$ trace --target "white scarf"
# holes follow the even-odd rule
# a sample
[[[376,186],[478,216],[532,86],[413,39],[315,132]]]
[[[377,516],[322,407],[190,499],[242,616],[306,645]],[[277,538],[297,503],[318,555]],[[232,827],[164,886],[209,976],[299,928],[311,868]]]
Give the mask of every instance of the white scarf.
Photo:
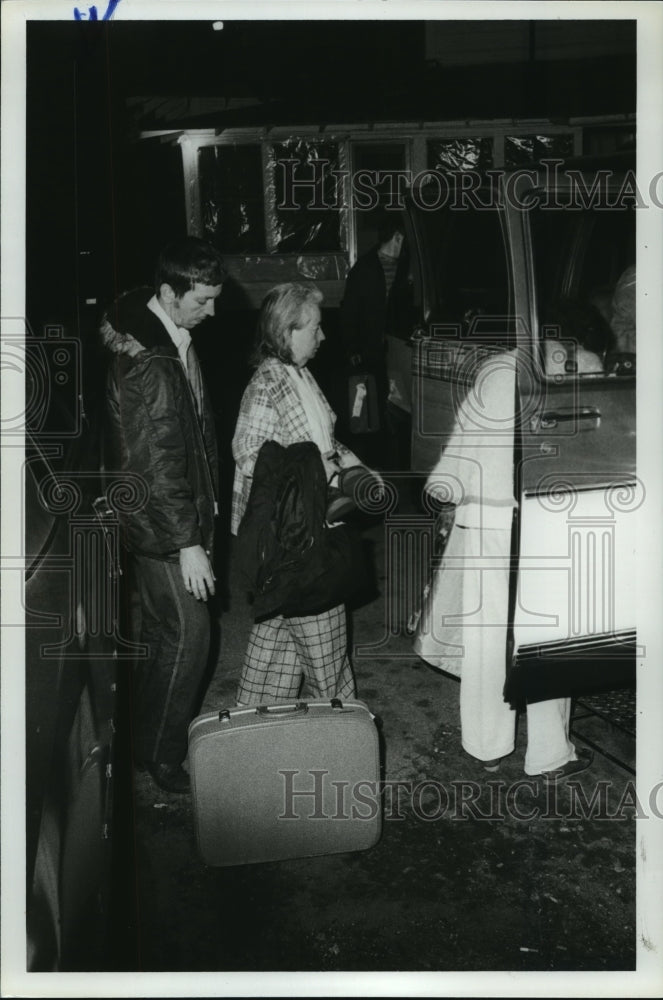
[[[293,365],[286,365],[286,370],[301,401],[311,433],[311,439],[318,447],[322,455],[328,455],[334,451],[333,427],[329,413],[323,404],[320,394],[320,390],[314,378],[305,367],[299,368]]]

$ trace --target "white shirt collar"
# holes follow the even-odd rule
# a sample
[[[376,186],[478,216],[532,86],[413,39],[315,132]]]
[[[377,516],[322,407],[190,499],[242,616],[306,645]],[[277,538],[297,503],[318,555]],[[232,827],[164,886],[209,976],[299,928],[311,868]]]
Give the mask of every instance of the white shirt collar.
[[[159,302],[155,294],[147,303],[147,308],[151,310],[163,324],[166,330],[177,349],[181,357],[186,355],[186,351],[191,340],[189,331],[184,328],[179,328],[167,314]]]

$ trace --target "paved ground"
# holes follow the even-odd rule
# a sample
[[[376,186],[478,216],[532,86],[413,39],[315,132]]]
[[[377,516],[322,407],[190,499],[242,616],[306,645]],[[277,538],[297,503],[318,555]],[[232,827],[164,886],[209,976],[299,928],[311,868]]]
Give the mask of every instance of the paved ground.
[[[159,793],[145,776],[135,776],[137,873],[134,904],[136,960],[143,971],[278,971],[630,970],[635,964],[635,825],[631,806],[632,774],[599,754],[592,770],[553,794],[526,783],[513,795],[523,773],[525,722],[519,727],[516,750],[496,775],[487,775],[460,751],[457,681],[425,665],[413,655],[405,623],[415,601],[414,588],[385,559],[385,526],[376,520],[365,527],[376,565],[376,593],[352,614],[352,639],[359,694],[380,720],[386,780],[407,782],[418,791],[387,811],[379,844],[365,852],[223,869],[206,867],[197,856],[190,798]],[[251,621],[248,607],[238,593],[231,553],[228,591],[235,596],[221,617],[219,661],[202,708],[204,712],[230,704]],[[599,718],[577,723],[579,729],[628,765],[634,764],[634,743]],[[590,801],[597,789],[604,798],[591,809],[582,809],[579,791]]]

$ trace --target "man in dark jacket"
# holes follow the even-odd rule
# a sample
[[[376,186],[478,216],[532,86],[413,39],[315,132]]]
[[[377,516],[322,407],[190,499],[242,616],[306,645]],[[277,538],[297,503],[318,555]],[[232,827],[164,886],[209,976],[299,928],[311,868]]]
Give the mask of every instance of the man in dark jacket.
[[[340,330],[346,356],[350,369],[373,375],[377,392],[377,409],[380,427],[377,433],[353,444],[353,448],[370,464],[383,468],[386,460],[388,380],[386,334],[392,332],[397,320],[397,298],[398,286],[396,276],[404,240],[404,227],[400,214],[384,211],[379,219],[377,245],[359,258],[348,274],[340,314]]]
[[[132,695],[133,753],[137,766],[144,766],[159,786],[171,792],[187,792],[190,780],[182,764],[187,752],[188,726],[193,716],[209,652],[210,624],[206,600],[215,593],[212,552],[218,483],[218,459],[213,417],[189,331],[213,313],[225,275],[221,258],[212,246],[197,238],[184,238],[165,247],[156,266],[154,289],[144,288],[122,295],[107,312],[101,326],[102,339],[110,354],[107,394],[109,437],[113,465],[141,483],[135,504],[121,516],[122,538],[134,561],[141,625],[140,640],[147,648],[146,658],[138,661]]]

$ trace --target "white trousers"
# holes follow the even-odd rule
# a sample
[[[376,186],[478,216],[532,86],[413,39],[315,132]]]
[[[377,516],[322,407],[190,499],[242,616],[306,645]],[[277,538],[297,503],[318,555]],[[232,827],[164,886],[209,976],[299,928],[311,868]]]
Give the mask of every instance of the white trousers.
[[[516,713],[503,699],[505,677],[509,579],[510,529],[478,529],[455,524],[453,529],[414,643],[415,651],[433,665],[461,677],[460,716],[463,749],[480,760],[490,760],[510,754],[515,746]],[[556,699],[529,705],[527,709],[528,740],[524,769],[528,776],[555,769],[576,758],[575,748],[569,740],[570,699]]]
[[[473,657],[465,660],[461,677],[460,710],[462,747],[470,754],[481,760],[489,760],[508,755],[514,750],[515,738],[516,712],[504,701],[502,693],[504,682],[504,647],[495,641],[495,655],[478,660]],[[523,769],[528,776],[562,767],[568,761],[576,759],[575,749],[568,737],[570,714],[570,698],[541,701],[527,706],[527,747]]]

